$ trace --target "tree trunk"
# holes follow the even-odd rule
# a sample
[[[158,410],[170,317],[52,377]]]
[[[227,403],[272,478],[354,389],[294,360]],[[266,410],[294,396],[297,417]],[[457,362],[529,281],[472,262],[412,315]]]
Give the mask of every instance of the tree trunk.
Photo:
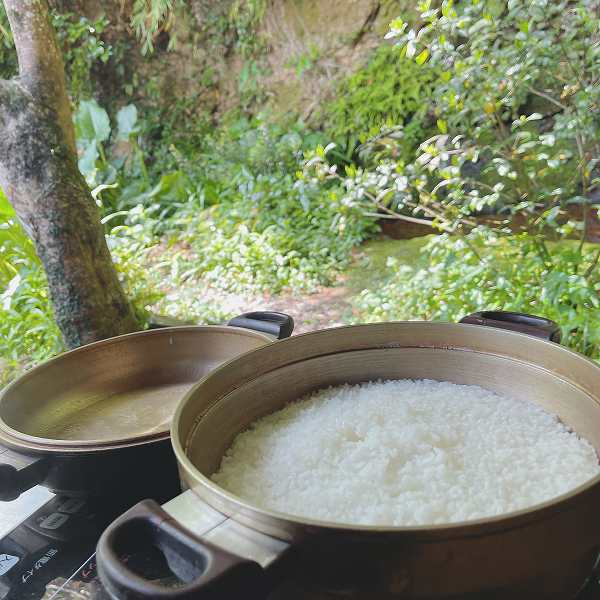
[[[97,208],[84,179],[78,170],[74,131],[62,60],[51,24],[46,0],[4,0],[15,42],[19,61],[19,77],[10,81],[0,81],[0,183],[28,234],[32,237],[46,273],[57,322],[69,348],[138,329],[136,318],[119,282],[106,243]]]

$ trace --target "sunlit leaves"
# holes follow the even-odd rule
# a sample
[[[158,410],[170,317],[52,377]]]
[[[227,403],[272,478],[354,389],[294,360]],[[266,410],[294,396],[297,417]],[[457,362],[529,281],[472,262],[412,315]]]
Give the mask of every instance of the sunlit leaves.
[[[365,321],[420,319],[456,322],[468,313],[484,309],[510,310],[540,315],[556,321],[561,327],[564,344],[596,359],[600,359],[600,273],[588,278],[583,275],[595,259],[595,250],[592,244],[579,251],[576,241],[549,245],[539,236],[521,234],[506,238],[480,227],[465,237],[440,235],[433,237],[424,251],[423,265],[413,267],[390,261],[388,267],[391,273],[389,281],[377,289],[364,291],[359,299],[357,320]],[[545,221],[550,222],[558,217],[559,210],[553,207],[544,216]],[[549,252],[544,259],[540,252],[540,246]]]
[[[419,65],[421,65],[426,61],[430,54],[428,49],[423,49],[415,58],[415,62]]]

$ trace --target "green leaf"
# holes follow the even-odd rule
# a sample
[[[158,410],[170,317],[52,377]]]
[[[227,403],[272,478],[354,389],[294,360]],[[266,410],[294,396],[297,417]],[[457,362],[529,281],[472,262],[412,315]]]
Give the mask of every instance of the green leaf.
[[[424,49],[415,59],[415,62],[420,65],[421,65],[426,61],[430,54],[428,49]]]
[[[170,202],[183,201],[187,199],[189,194],[187,187],[187,181],[185,175],[182,171],[176,171],[164,174],[156,186],[143,196],[147,199],[160,200],[162,202]]]
[[[443,119],[438,119],[437,121],[437,125],[440,132],[444,134],[446,134],[448,131],[447,125],[446,121],[442,120]]]
[[[96,170],[96,162],[99,156],[96,140],[92,140],[85,149],[78,162],[79,169],[89,183],[92,183]]]
[[[7,218],[12,218],[15,214],[14,210],[12,206],[9,202],[2,190],[0,188],[0,217]]]
[[[504,11],[506,7],[506,4],[504,0],[488,0],[486,3],[486,7],[487,13],[492,17],[499,17]]]
[[[486,19],[481,19],[477,21],[469,28],[468,32],[470,36],[471,36],[475,34],[483,29],[490,27],[491,23]]]
[[[109,138],[111,130],[109,118],[107,112],[94,100],[90,100],[81,102],[75,115],[75,125],[76,135],[79,140],[94,141],[101,143]]]
[[[447,18],[451,16],[451,12],[453,5],[453,0],[448,0],[442,3],[442,15]],[[431,4],[430,2],[429,5]]]
[[[400,18],[395,18],[389,25],[389,30],[390,28],[392,34],[395,32],[399,32],[403,30],[406,26],[406,23]]]
[[[127,140],[132,134],[138,132],[136,127],[138,116],[136,105],[131,104],[121,108],[118,112],[116,117],[117,121],[118,131],[117,138],[120,140]]]

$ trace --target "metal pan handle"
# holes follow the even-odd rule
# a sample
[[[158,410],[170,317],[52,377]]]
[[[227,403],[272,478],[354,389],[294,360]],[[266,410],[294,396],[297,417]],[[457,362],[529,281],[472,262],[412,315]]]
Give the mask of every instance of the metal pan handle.
[[[16,499],[24,492],[42,482],[45,478],[49,468],[49,464],[47,459],[40,456],[34,457],[15,452],[9,449],[5,448],[0,450],[0,501],[11,501]]]
[[[283,339],[291,336],[294,328],[294,322],[292,317],[284,313],[267,311],[257,311],[245,313],[234,318],[228,322],[228,326],[239,327],[259,331],[274,336],[275,339]]]
[[[504,329],[527,334],[549,341],[560,343],[561,334],[559,325],[554,321],[541,317],[522,313],[502,311],[480,311],[469,315],[460,320],[461,323],[480,325]]]
[[[144,598],[178,600],[223,600],[237,598],[252,600],[263,600],[267,594],[266,575],[258,563],[238,557],[196,537],[176,521],[153,500],[144,500],[133,507],[116,520],[104,531],[97,545],[97,559],[98,571],[102,582],[112,597],[118,599],[136,600]],[[146,549],[150,546],[156,547],[163,553],[172,572],[186,584],[170,589],[146,579],[133,572],[120,558]]]

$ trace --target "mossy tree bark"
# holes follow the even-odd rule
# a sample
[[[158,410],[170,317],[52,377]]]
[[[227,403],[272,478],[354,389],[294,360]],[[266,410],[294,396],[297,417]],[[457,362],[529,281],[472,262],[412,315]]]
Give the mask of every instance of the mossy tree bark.
[[[100,221],[100,216],[86,183],[78,169],[74,130],[62,58],[49,17],[48,0],[3,0],[15,40],[19,64],[19,76],[11,81],[0,80],[0,183],[26,230],[33,240],[46,272],[56,318],[68,346],[73,347],[138,329],[136,318],[119,282],[106,242]]]

